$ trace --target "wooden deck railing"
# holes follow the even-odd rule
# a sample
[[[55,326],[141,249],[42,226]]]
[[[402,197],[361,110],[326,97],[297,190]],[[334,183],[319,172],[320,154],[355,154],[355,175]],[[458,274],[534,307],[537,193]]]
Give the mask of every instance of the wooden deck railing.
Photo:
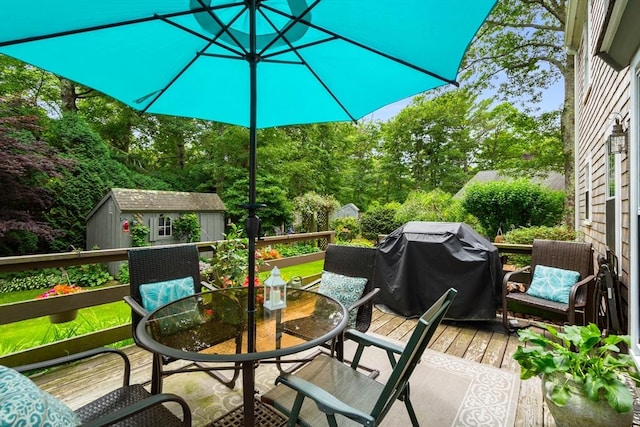
[[[99,289],[88,290],[75,294],[66,295],[62,298],[37,299],[0,305],[0,325],[13,323],[57,313],[121,301],[129,292],[128,283]],[[11,366],[36,362],[101,346],[127,339],[132,337],[131,324],[126,324],[96,331],[87,334],[0,356],[0,365]],[[5,257],[0,258],[0,272],[12,272],[64,267],[87,264],[96,264],[117,261],[126,261],[129,248],[69,252],[63,253]],[[322,240],[332,243],[335,238],[335,231],[319,232],[266,237],[256,242],[256,247],[305,241]],[[314,253],[269,261],[267,266],[262,267],[263,270],[278,266],[279,268],[324,259],[324,251]],[[212,242],[200,242],[196,244],[201,253],[211,252]],[[306,280],[312,280],[316,277],[310,277]]]
[[[63,298],[36,299],[32,300],[0,305],[0,325],[13,323],[71,310],[96,306],[120,301],[130,293],[128,283],[94,290],[90,289],[76,294],[67,295]],[[41,361],[109,344],[131,338],[131,323],[97,331],[87,334],[0,356],[0,365],[13,366]],[[93,264],[127,260],[128,248],[117,249],[78,251],[64,253],[18,256],[0,258],[0,272],[14,272],[88,264]],[[277,244],[325,239],[329,242],[334,242],[335,232],[320,232],[267,237],[257,242],[258,247]],[[263,269],[268,269],[274,266],[283,267],[324,259],[324,251],[316,253],[270,261]],[[500,251],[506,253],[531,254],[531,245],[496,244]],[[196,244],[201,253],[211,252],[211,245],[216,242],[201,242]],[[306,281],[315,279],[319,276],[309,276]]]

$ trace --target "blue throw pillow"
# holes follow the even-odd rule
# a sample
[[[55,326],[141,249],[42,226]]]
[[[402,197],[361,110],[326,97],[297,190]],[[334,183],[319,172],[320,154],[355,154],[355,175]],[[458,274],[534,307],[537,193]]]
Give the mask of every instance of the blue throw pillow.
[[[531,284],[527,292],[530,295],[549,300],[567,304],[571,288],[578,282],[580,275],[577,271],[565,270],[541,265],[537,265],[535,269]]]
[[[321,282],[318,292],[333,298],[337,300],[347,308],[354,303],[361,297],[368,280],[367,278],[357,277],[352,277],[334,273],[322,271]],[[353,310],[349,315],[349,327],[354,327],[356,321],[357,311]]]
[[[192,276],[166,281],[144,284],[140,286],[140,292],[142,300],[142,304],[145,309],[150,312],[163,305],[181,298],[189,296],[194,294],[194,284]]]
[[[0,427],[6,427],[19,425],[33,427],[66,427],[80,425],[80,419],[71,409],[51,395],[41,390],[28,378],[14,370],[0,365]]]

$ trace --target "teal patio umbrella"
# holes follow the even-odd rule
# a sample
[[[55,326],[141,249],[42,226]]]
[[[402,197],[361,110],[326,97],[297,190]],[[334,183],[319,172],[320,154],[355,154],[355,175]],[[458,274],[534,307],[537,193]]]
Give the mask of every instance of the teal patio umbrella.
[[[493,7],[496,0],[115,0],[90,1],[84,0],[9,0],[0,4],[0,52],[100,91],[142,112],[206,119],[247,127],[250,131],[250,158],[247,230],[249,241],[249,315],[253,315],[254,252],[259,225],[255,187],[257,128],[320,122],[356,120],[385,105],[445,84],[455,84],[459,66],[467,47]],[[252,352],[254,337],[249,336],[249,345]]]

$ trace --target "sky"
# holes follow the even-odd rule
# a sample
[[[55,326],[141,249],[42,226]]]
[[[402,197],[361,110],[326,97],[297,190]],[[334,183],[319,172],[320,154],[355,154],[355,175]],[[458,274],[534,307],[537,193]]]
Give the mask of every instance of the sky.
[[[562,105],[564,96],[564,85],[562,81],[560,81],[545,91],[543,92],[542,101],[537,105],[540,109],[540,113],[557,109]],[[379,109],[368,115],[363,119],[374,121],[386,121],[394,117],[405,107],[410,104],[413,97],[410,97],[391,104]]]

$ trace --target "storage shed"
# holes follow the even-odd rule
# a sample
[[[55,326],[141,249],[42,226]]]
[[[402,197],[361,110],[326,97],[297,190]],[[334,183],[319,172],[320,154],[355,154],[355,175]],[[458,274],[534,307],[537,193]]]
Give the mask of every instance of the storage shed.
[[[87,249],[97,248],[104,249],[131,247],[130,227],[136,217],[150,229],[147,240],[152,245],[183,243],[185,240],[176,239],[173,232],[172,225],[176,218],[185,213],[196,213],[200,226],[200,241],[223,240],[225,205],[216,193],[198,193],[129,189],[114,188],[98,203],[86,217],[87,231]],[[117,275],[118,263],[110,263],[109,270],[112,275]]]

